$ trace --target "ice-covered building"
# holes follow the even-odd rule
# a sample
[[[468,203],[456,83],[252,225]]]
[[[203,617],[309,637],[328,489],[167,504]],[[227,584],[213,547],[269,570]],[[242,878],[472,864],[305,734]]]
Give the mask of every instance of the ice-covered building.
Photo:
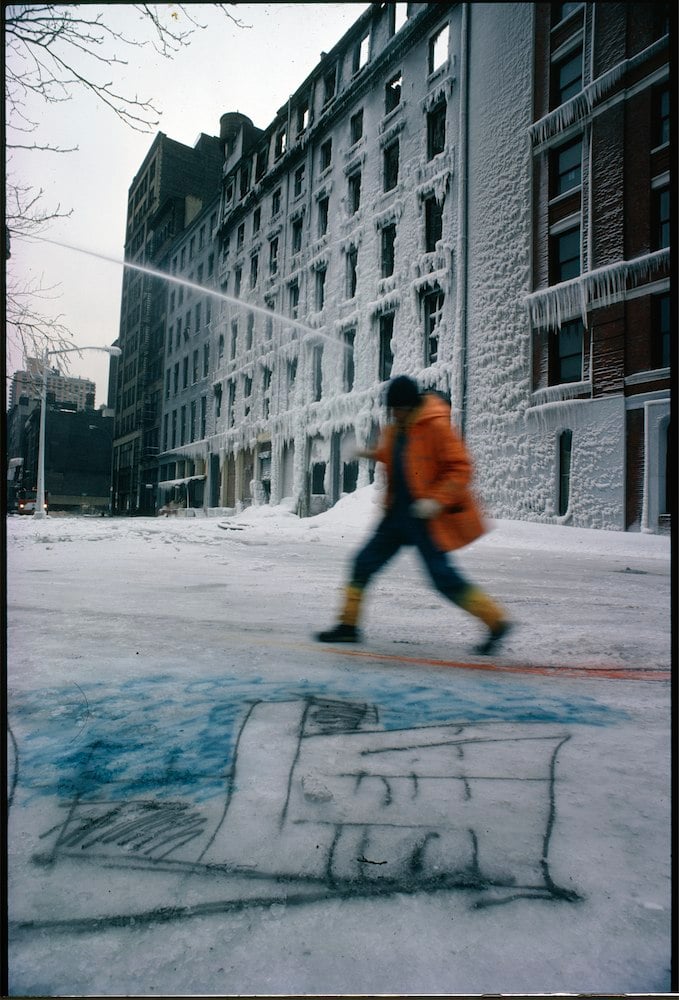
[[[204,283],[223,296],[202,296],[202,327],[177,340],[177,320],[185,323],[187,306],[168,309],[160,470],[162,489],[184,488],[183,501],[196,507],[228,509],[291,498],[301,514],[317,512],[373,477],[371,463],[353,461],[352,446],[370,441],[385,417],[380,398],[391,374],[407,373],[450,396],[453,417],[476,455],[478,488],[490,515],[611,528],[662,529],[669,511],[667,464],[669,429],[669,45],[667,4],[373,4],[318,64],[263,130],[237,112],[221,117],[224,163],[214,243],[204,248]],[[206,220],[196,219],[167,255],[167,270],[196,281],[198,263],[180,259]]]

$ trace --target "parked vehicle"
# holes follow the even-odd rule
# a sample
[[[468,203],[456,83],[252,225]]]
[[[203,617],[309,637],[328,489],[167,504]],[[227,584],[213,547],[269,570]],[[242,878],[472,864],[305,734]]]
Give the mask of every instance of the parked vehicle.
[[[36,511],[37,494],[35,490],[19,489],[17,496],[17,505],[16,509],[18,514],[32,514]],[[48,498],[46,493],[44,505],[45,512],[48,513]]]

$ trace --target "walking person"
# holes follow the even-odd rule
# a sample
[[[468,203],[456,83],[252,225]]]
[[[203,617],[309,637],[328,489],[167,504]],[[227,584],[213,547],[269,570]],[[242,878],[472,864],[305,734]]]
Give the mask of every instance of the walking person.
[[[415,381],[407,376],[397,376],[388,385],[385,404],[391,411],[392,420],[385,429],[376,448],[358,451],[356,455],[384,463],[387,475],[386,511],[373,536],[354,558],[350,578],[344,590],[344,601],[338,624],[316,635],[318,642],[361,642],[358,624],[364,591],[372,577],[386,565],[404,544],[416,546],[438,591],[451,601],[483,622],[487,628],[486,636],[475,649],[476,653],[486,655],[496,650],[512,626],[504,610],[481,589],[464,578],[446,553],[477,540],[485,530],[479,510],[469,488],[472,475],[472,465],[464,444],[450,424],[450,407],[438,393],[421,393]]]

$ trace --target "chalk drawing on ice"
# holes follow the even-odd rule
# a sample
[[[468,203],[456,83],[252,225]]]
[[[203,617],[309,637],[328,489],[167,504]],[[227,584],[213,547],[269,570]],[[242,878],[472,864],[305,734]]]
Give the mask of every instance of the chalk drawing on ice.
[[[64,804],[65,819],[43,835],[46,850],[35,859],[56,875],[61,868],[73,880],[75,866],[94,865],[107,870],[107,896],[83,899],[65,888],[63,917],[56,921],[24,920],[15,927],[61,926],[73,930],[143,921],[167,920],[273,902],[295,903],[387,893],[470,889],[476,906],[527,898],[574,900],[578,895],[555,884],[550,873],[549,848],[555,822],[556,765],[559,751],[570,736],[551,724],[489,723],[432,725],[385,731],[379,727],[376,706],[310,697],[286,702],[258,702],[250,706],[239,733],[222,799],[200,804],[148,799],[122,800],[87,794]],[[129,870],[145,871],[141,891]]]

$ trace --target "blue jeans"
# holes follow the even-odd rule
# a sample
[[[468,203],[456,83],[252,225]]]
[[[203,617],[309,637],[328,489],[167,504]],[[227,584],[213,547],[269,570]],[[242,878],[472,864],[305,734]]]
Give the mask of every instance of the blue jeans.
[[[404,545],[416,545],[436,589],[449,600],[457,603],[469,584],[454,566],[447,553],[438,549],[434,544],[424,521],[407,515],[389,512],[379,525],[374,535],[354,558],[351,585],[364,589],[372,577],[384,567]]]

